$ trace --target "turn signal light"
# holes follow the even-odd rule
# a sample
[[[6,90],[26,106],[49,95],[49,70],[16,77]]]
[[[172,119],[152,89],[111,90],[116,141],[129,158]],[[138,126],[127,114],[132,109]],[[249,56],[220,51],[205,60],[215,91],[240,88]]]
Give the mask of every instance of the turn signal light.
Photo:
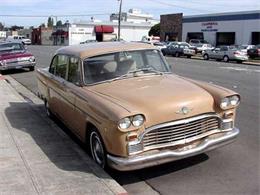
[[[233,112],[226,112],[228,113],[224,113],[224,118],[227,119],[231,118],[235,115],[234,114]]]
[[[126,138],[128,140],[126,141],[132,142],[130,141],[135,141],[138,137],[139,136],[135,133],[131,133],[129,134],[128,134]]]

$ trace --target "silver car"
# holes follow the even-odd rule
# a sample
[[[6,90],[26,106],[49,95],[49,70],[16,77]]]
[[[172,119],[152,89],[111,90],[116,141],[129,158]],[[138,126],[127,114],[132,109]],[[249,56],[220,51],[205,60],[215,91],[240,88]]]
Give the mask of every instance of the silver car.
[[[248,55],[238,49],[237,47],[233,46],[221,46],[211,50],[207,50],[203,52],[203,57],[205,60],[214,59],[218,60],[219,61],[223,60],[225,62],[232,61],[236,61],[239,63],[243,62],[244,61],[248,60]]]

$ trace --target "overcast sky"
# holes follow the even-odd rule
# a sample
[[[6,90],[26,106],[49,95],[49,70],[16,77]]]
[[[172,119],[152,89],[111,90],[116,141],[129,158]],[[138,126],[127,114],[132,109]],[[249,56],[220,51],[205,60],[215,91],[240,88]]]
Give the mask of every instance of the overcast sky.
[[[118,12],[119,5],[118,0],[45,0],[0,0],[0,15],[33,15],[37,16],[60,15],[65,15],[86,14],[93,15],[95,19],[109,20],[109,14],[112,13]],[[181,12],[185,15],[192,15],[214,13],[238,11],[260,10],[260,0],[185,0],[123,0],[123,11],[127,11],[131,8],[137,8],[143,10],[143,12],[153,14],[155,19],[159,19],[161,14],[177,13]],[[4,23],[7,26],[13,25],[34,26],[38,26],[42,23],[47,21],[47,18],[41,17],[28,18],[20,17],[14,17],[0,16],[0,22]],[[60,17],[57,18],[63,21],[69,20],[70,22],[82,20],[90,20],[91,16],[77,17]]]

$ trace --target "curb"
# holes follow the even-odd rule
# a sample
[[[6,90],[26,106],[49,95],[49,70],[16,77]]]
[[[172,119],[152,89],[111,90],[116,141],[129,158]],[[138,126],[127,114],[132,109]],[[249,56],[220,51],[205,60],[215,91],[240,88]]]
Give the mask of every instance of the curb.
[[[111,191],[112,192],[117,195],[126,195],[128,194],[126,190],[112,178],[102,169],[97,165],[90,158],[86,157],[86,155],[74,141],[72,141],[72,149],[82,157],[85,161],[91,165],[90,167],[93,173],[98,179],[100,183],[102,183],[108,187]],[[20,83],[10,76],[8,76],[8,75],[4,77],[0,74],[0,80],[5,80],[10,87],[12,87],[14,91],[16,91],[21,97],[22,98],[26,100],[26,101],[30,106],[39,104],[43,104],[43,101],[39,98],[32,92]],[[67,134],[61,130],[60,130],[59,134],[63,136],[67,136]],[[53,121],[53,125],[56,126],[56,125]],[[41,115],[40,112],[39,115]],[[51,120],[50,123],[52,123]]]
[[[239,64],[241,65],[247,65],[256,66],[260,66],[260,61],[259,59],[259,63],[256,62],[246,61],[243,62]],[[196,56],[192,56],[191,59],[197,60],[201,60],[205,61],[202,57]],[[213,61],[215,61],[214,58]]]

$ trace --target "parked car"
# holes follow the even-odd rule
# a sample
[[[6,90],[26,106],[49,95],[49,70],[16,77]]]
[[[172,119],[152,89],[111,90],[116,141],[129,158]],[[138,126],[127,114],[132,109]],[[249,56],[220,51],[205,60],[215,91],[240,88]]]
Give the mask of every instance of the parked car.
[[[208,44],[208,42],[202,39],[190,39],[189,42],[190,45],[194,46],[198,46],[200,44]]]
[[[97,42],[97,40],[87,40],[83,42],[80,42],[80,44],[84,44],[89,43]]]
[[[69,46],[59,49],[53,57],[49,68],[38,69],[38,83],[40,95],[44,101],[48,116],[54,115],[61,119],[79,138],[89,146],[93,159],[103,168],[107,165],[116,169],[124,171],[144,168],[196,155],[219,147],[234,141],[239,131],[234,125],[236,109],[240,101],[240,96],[235,92],[215,85],[178,76],[172,73],[170,67],[164,59],[159,49],[149,44],[135,43],[110,42],[105,43],[98,43],[73,46]]]
[[[248,55],[242,52],[237,48],[233,46],[221,46],[211,50],[207,50],[203,53],[203,57],[205,60],[214,59],[218,60],[222,60],[225,62],[227,62],[231,60],[236,61],[239,63],[243,62],[244,61],[248,60]]]
[[[167,44],[163,42],[155,42],[151,44],[153,45],[160,49],[160,50],[163,49],[167,48]]]
[[[188,43],[182,42],[173,42],[169,44],[168,44],[166,48],[164,48],[161,50],[164,56],[165,55],[171,55],[177,57],[184,56],[188,56],[186,57],[190,58],[195,55],[195,50],[192,48],[191,47]]]
[[[247,53],[249,57],[253,59],[259,57],[260,57],[260,44],[258,45],[256,45],[256,46],[252,48],[247,50]]]
[[[255,45],[242,45],[238,46],[238,49],[246,54],[248,53],[246,52],[250,49],[251,49],[255,47]]]
[[[142,41],[134,41],[137,43],[142,43],[149,44],[155,46],[161,50],[162,49],[168,48],[167,47],[166,43],[162,42],[156,42]]]
[[[207,50],[211,50],[215,48],[210,44],[198,44],[195,50],[197,54],[198,53],[202,53],[201,54],[205,51]]]
[[[32,54],[27,51],[26,50],[23,44],[19,42],[18,43],[14,42],[3,42],[5,43],[0,43],[0,71],[2,71],[10,69],[16,69],[29,68],[30,71],[33,71],[36,64],[35,59],[35,58]]]
[[[15,35],[13,36],[8,36],[6,40],[8,42],[19,42],[24,44],[25,45],[31,45],[31,40],[23,36]]]

